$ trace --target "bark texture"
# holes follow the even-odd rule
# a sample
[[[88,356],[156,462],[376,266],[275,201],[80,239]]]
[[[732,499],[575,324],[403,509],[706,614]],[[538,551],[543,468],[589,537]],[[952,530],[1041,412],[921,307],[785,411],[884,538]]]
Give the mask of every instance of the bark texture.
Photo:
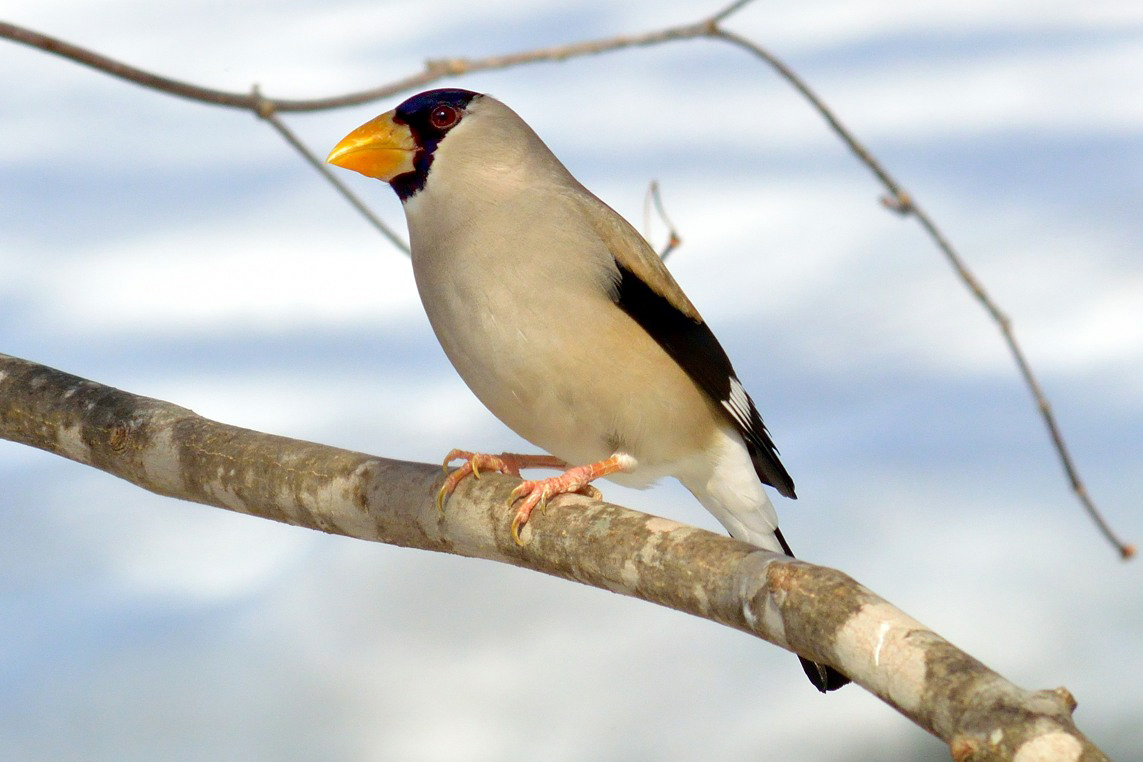
[[[239,428],[202,418],[184,407],[128,393],[7,355],[0,355],[0,436],[101,469],[153,492],[330,533],[512,564],[663,605],[733,627],[837,669],[948,744],[954,760],[1103,760],[1107,757],[1076,729],[1071,716],[1076,703],[1066,689],[1030,692],[1017,687],[839,571],[789,559],[704,530],[577,495],[563,496],[535,514],[522,531],[522,547],[511,538],[508,495],[517,480],[496,474],[465,480],[439,512],[434,500],[443,478],[440,466],[392,460]]]

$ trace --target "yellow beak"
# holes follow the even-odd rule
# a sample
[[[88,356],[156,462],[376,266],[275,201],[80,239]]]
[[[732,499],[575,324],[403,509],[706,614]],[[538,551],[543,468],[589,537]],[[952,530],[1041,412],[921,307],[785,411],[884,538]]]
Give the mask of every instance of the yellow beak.
[[[335,146],[327,158],[328,163],[388,182],[395,177],[414,170],[413,158],[417,149],[416,143],[408,127],[394,122],[392,116],[394,112],[390,111],[375,118],[352,131]]]

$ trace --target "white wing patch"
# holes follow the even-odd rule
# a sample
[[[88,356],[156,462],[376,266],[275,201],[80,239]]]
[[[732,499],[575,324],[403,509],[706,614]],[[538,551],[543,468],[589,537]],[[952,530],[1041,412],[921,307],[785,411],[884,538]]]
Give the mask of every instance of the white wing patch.
[[[728,399],[721,401],[722,406],[726,409],[737,424],[742,432],[751,432],[752,428],[751,422],[752,418],[751,413],[752,404],[744,388],[738,379],[732,376],[730,380],[730,391]]]

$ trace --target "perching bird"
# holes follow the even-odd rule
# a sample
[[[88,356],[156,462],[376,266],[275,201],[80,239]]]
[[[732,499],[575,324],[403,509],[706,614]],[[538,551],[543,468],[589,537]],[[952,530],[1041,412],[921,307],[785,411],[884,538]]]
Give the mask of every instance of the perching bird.
[[[554,456],[485,455],[453,450],[446,461],[466,459],[441,490],[442,498],[467,474],[489,468],[519,475],[520,467],[543,466],[567,469],[561,476],[521,483],[512,496],[521,503],[511,526],[515,538],[533,508],[560,493],[591,490],[590,481],[605,476],[621,484],[644,488],[664,476],[675,476],[737,539],[792,556],[763,483],[794,499],[794,486],[757,411],[720,344],[650,246],[630,224],[580,184],[518,114],[490,96],[459,89],[437,89],[417,95],[348,134],[330,153],[328,162],[389,183],[404,204],[417,288],[435,334],[461,377],[489,410],[521,436]],[[806,674],[820,691],[834,690],[850,681],[832,668],[802,659]]]

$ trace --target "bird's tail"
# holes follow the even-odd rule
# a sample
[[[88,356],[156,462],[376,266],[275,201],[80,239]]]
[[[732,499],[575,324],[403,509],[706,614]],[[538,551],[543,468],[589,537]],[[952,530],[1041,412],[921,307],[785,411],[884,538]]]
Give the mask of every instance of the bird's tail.
[[[731,514],[720,505],[712,501],[703,503],[728,530],[729,534],[735,538],[773,552],[781,552],[793,559],[794,555],[779,528],[775,526],[771,529],[765,516],[774,512],[767,502],[768,511]],[[820,692],[824,693],[838,689],[849,683],[850,679],[832,667],[799,656],[804,671],[810,681]]]
[[[730,431],[725,438],[717,442],[715,457],[705,457],[693,472],[676,473],[677,477],[734,538],[776,553],[783,553],[792,558],[794,554],[779,529],[777,515],[748,456],[740,435]],[[838,689],[851,681],[834,668],[799,657],[806,675],[817,689],[823,693]]]
[[[830,666],[817,663],[803,657],[799,656],[802,667],[809,680],[820,692],[824,693],[838,689],[851,682],[849,678]],[[779,528],[774,528],[774,534],[786,555],[792,558],[795,557]]]

